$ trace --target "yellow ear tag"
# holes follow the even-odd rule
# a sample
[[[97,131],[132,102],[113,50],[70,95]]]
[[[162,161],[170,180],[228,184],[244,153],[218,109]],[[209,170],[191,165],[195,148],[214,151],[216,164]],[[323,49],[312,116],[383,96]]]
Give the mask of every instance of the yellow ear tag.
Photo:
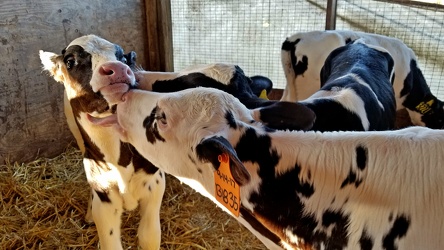
[[[232,176],[230,169],[230,163],[228,154],[224,153],[218,156],[220,164],[219,169],[214,172],[215,192],[216,200],[226,207],[234,216],[238,217],[240,209],[240,188]]]
[[[259,98],[267,100],[269,100],[267,94],[266,89],[262,90],[259,96]]]

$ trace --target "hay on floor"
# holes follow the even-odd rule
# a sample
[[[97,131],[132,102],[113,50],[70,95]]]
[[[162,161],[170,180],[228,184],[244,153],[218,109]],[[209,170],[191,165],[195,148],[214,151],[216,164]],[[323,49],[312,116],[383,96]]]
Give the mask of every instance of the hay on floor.
[[[39,159],[28,164],[8,163],[0,166],[0,249],[98,249],[98,241],[95,226],[84,221],[90,191],[84,173],[80,152],[71,146],[66,152],[53,159]],[[229,216],[211,202],[185,185],[180,184],[176,178],[167,175],[167,185],[161,210],[162,238],[161,249],[266,249],[263,245],[246,229],[233,218]],[[122,218],[122,240],[124,249],[137,249],[137,239],[138,211],[125,212]]]

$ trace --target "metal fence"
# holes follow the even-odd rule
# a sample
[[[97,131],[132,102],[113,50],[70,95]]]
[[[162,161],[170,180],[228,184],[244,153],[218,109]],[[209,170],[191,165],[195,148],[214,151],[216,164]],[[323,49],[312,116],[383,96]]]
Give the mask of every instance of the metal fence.
[[[193,64],[220,62],[234,63],[242,67],[248,75],[260,74],[271,78],[275,84],[275,88],[285,88],[285,78],[281,67],[280,54],[281,44],[287,36],[300,31],[321,30],[325,29],[327,6],[327,0],[230,0],[226,1],[208,0],[171,0],[173,31],[174,65],[177,70]],[[417,4],[412,1],[402,0],[385,1],[367,0],[338,0],[336,6],[336,29],[347,29],[375,33],[398,38],[402,40],[415,51],[418,57],[419,64],[433,93],[444,100],[444,44],[443,40],[444,30],[444,6],[437,4]]]

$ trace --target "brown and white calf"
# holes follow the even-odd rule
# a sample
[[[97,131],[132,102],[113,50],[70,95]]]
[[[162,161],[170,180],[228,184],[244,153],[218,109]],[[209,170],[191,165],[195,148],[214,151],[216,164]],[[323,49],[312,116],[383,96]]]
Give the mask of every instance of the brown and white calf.
[[[444,161],[444,131],[420,127],[411,127],[403,130],[370,132],[333,132],[271,131],[253,120],[254,113],[230,95],[215,89],[197,88],[173,93],[159,93],[137,90],[132,90],[122,96],[123,102],[117,105],[118,125],[115,125],[124,140],[130,142],[144,156],[166,172],[177,177],[213,201],[231,215],[239,214],[238,220],[255,234],[269,249],[440,249],[444,244],[444,215],[442,211],[444,200],[444,169],[441,165]],[[221,166],[220,162],[229,161],[229,167]],[[214,179],[221,179],[223,184],[215,183]]]
[[[396,106],[398,110],[404,108],[408,111],[411,120],[414,125],[423,126],[440,129],[444,127],[444,103],[432,94],[420,69],[414,52],[399,39],[389,37],[375,34],[342,30],[336,30],[332,31],[321,31],[299,32],[289,37],[283,42],[282,47],[281,56],[282,64],[286,79],[286,86],[281,101],[301,101],[307,98],[317,91],[325,83],[320,76],[321,69],[328,55],[335,49],[357,39],[362,39],[366,44],[378,46],[386,49],[392,55],[394,62],[394,81],[393,85],[396,99]]]
[[[101,86],[112,84],[109,94],[114,91],[125,91],[131,86],[135,86],[135,77],[131,69],[134,65],[135,56],[134,52],[124,55],[122,48],[96,36],[90,35],[78,38],[73,41],[59,54],[40,51],[40,57],[44,67],[56,81],[63,83],[65,90],[65,101],[64,106],[69,128],[75,137],[84,157],[83,162],[88,182],[92,189],[92,215],[89,210],[86,220],[91,220],[91,216],[96,225],[99,237],[101,249],[122,249],[121,238],[121,215],[124,210],[132,210],[140,206],[140,222],[138,230],[139,245],[144,249],[160,249],[161,235],[159,212],[165,187],[165,178],[164,173],[144,158],[129,144],[121,141],[118,134],[110,127],[104,127],[93,124],[95,120],[110,116],[113,109],[99,92]]]

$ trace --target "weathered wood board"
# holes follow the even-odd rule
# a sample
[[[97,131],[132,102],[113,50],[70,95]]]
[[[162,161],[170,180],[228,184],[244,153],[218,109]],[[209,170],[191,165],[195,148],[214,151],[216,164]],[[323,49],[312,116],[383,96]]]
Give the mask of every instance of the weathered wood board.
[[[120,45],[126,50],[135,50],[138,55],[138,63],[145,67],[146,29],[145,5],[143,0],[125,0],[94,1],[44,0],[37,1],[27,0],[1,0],[0,6],[0,166],[7,160],[11,162],[25,162],[30,161],[40,156],[50,157],[59,154],[73,139],[68,129],[63,112],[63,86],[57,83],[41,70],[41,65],[38,53],[40,49],[59,53],[68,43],[77,37],[88,34],[95,34]]]

